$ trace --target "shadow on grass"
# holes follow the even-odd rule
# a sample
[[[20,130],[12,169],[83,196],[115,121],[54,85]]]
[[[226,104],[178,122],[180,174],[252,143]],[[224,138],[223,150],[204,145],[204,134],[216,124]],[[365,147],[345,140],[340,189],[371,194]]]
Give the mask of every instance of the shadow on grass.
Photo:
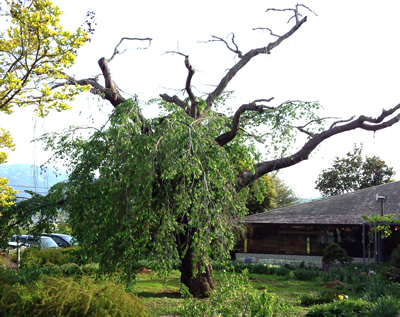
[[[136,296],[146,298],[181,298],[181,294],[178,292],[156,292],[158,293],[152,292],[140,292],[136,293]]]

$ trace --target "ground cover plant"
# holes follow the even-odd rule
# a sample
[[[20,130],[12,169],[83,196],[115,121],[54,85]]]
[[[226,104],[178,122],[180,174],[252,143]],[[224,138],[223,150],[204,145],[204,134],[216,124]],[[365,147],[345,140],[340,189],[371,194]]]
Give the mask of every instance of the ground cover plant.
[[[342,316],[353,316],[357,311],[359,316],[396,316],[399,309],[400,285],[389,280],[384,273],[388,270],[388,265],[371,265],[365,266],[358,264],[330,267],[322,270],[322,265],[305,265],[305,263],[293,263],[269,264],[232,262],[225,265],[214,263],[213,267],[217,287],[211,293],[209,298],[199,299],[193,298],[179,279],[180,271],[174,270],[168,275],[161,275],[151,270],[150,262],[143,261],[141,267],[137,267],[134,283],[128,283],[122,271],[105,274],[96,263],[79,264],[65,262],[65,250],[58,250],[49,257],[45,250],[27,251],[19,270],[0,267],[0,312],[2,316],[15,316],[27,314],[27,311],[42,314],[73,316],[93,315],[100,316],[110,315],[147,316]],[[52,260],[43,263],[43,258]],[[72,254],[78,252],[71,249]]]

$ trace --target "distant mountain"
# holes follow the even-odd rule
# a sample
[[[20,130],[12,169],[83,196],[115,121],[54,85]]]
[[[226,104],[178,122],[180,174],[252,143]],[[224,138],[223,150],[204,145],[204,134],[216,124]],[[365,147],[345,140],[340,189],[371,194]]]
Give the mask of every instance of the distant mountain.
[[[65,171],[56,171],[48,167],[44,172],[40,167],[27,164],[2,164],[0,167],[0,176],[8,179],[10,187],[11,186],[20,192],[16,195],[19,197],[30,197],[28,193],[23,191],[28,190],[45,195],[50,187],[59,182],[67,179],[67,175]]]
[[[322,199],[322,196],[315,196],[317,197],[312,197],[300,198],[297,200],[296,200],[294,204],[300,204],[305,203],[316,200]]]

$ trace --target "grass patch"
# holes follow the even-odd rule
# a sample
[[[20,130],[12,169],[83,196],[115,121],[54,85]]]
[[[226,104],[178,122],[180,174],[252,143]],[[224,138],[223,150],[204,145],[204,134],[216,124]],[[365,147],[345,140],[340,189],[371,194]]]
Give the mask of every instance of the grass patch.
[[[152,316],[169,315],[179,314],[178,308],[183,302],[180,293],[179,271],[173,271],[167,279],[163,279],[159,277],[154,273],[148,274],[138,274],[134,288],[134,293],[142,300],[148,311]],[[274,293],[280,298],[288,301],[294,306],[296,311],[300,316],[309,311],[309,308],[300,305],[300,296],[313,292],[326,290],[322,281],[302,281],[289,279],[285,276],[268,275],[249,273],[248,278],[251,285],[260,292],[266,290],[270,293]],[[222,272],[215,271],[215,278],[218,284],[222,277]],[[228,272],[227,274],[234,274]]]
[[[178,307],[182,304],[183,300],[180,294],[180,283],[179,278],[181,274],[177,271],[173,271],[166,279],[159,277],[156,273],[138,274],[136,278],[136,282],[133,290],[135,294],[142,302],[145,306],[147,310],[152,316],[169,315],[175,315],[179,314]]]

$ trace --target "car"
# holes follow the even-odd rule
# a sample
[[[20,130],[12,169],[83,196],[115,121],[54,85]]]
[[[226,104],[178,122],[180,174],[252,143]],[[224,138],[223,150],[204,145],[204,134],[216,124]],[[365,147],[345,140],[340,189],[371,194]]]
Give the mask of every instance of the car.
[[[18,247],[40,247],[41,249],[58,248],[60,247],[58,245],[51,237],[42,235],[39,237],[35,237],[32,235],[13,235],[10,239],[8,243],[8,244],[11,248],[15,249]]]
[[[60,247],[69,247],[76,244],[72,236],[66,234],[56,233],[53,233],[49,234],[43,234],[43,236],[48,236],[52,238],[57,244]]]

